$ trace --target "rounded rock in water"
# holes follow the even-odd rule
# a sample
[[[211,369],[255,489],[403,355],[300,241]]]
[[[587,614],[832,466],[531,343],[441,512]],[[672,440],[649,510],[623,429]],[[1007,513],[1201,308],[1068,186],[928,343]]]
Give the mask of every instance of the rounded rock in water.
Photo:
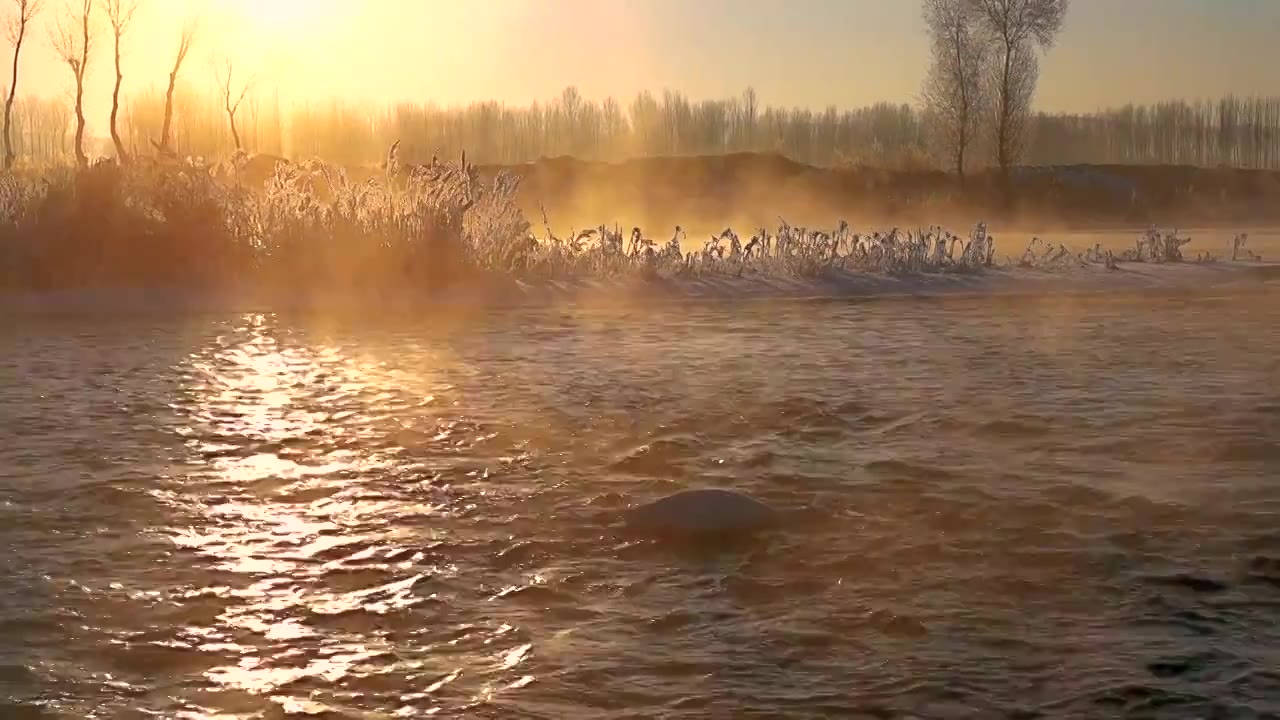
[[[624,515],[627,526],[633,529],[654,532],[689,534],[732,533],[748,532],[769,527],[776,522],[778,513],[770,507],[744,494],[724,489],[710,488],[683,491],[627,510]]]

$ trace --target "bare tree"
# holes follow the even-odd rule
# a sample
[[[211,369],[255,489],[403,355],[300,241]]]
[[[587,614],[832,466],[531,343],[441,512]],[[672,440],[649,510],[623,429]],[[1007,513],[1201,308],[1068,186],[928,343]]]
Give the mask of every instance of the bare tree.
[[[84,149],[85,118],[83,108],[84,81],[91,45],[90,21],[92,12],[93,0],[79,0],[79,11],[72,5],[67,6],[51,31],[51,44],[62,61],[66,63],[72,72],[75,80],[75,112],[76,116],[75,153],[77,164],[83,168],[89,163]]]
[[[5,103],[4,126],[4,167],[7,171],[12,168],[16,156],[12,146],[11,131],[12,112],[17,90],[19,62],[22,48],[30,22],[40,12],[45,0],[13,0],[17,6],[17,15],[7,18],[6,31],[7,37],[14,45],[11,80]]]
[[[965,176],[966,152],[974,139],[985,102],[983,83],[987,62],[986,46],[979,34],[978,17],[975,7],[969,0],[925,0],[923,8],[924,18],[931,37],[932,61],[923,89],[923,98],[926,108],[934,115],[958,177],[963,182]]]
[[[995,150],[1002,177],[1007,184],[1010,168],[1019,158],[1024,130],[1030,114],[1031,100],[1038,75],[1037,46],[1045,48],[1051,47],[1065,17],[1068,0],[970,0],[985,29],[994,43],[997,61],[993,69],[991,81],[995,104]]]
[[[1027,131],[1032,119],[1032,105],[1039,72],[1038,58],[1035,50],[1029,43],[1023,42],[1013,46],[997,67],[988,74],[988,82],[996,88],[990,92],[1003,99],[996,109],[994,144],[1002,180],[1007,184],[1011,167],[1022,159],[1027,137]]]
[[[123,36],[138,7],[138,0],[104,0],[104,8],[113,34],[115,79],[112,94],[112,103],[110,115],[110,134],[116,150],[116,156],[119,162],[123,163],[128,161],[127,153],[118,131],[119,97],[123,77],[121,67],[121,44]]]
[[[749,86],[742,93],[741,105],[742,139],[744,148],[753,148],[755,141],[755,131],[759,113],[759,100],[758,95],[754,87]]]
[[[199,16],[190,16],[183,26],[173,68],[169,74],[169,79],[165,97],[163,119],[160,139],[158,143],[153,142],[161,154],[168,154],[172,153],[171,142],[171,132],[173,108],[173,100],[177,79],[183,64],[193,45],[198,33],[199,25]]]
[[[242,82],[239,91],[235,91],[234,80],[234,63],[229,59],[224,61],[218,72],[218,82],[222,97],[224,109],[227,114],[233,141],[236,150],[242,150],[242,145],[236,123],[236,114],[241,104],[252,87],[255,80],[252,76]]]

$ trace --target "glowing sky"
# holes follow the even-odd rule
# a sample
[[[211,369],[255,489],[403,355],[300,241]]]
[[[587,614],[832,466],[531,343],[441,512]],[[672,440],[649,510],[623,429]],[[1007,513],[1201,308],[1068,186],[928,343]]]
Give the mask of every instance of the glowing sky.
[[[253,66],[286,96],[385,102],[404,100],[450,104],[491,99],[520,104],[554,97],[565,85],[576,84],[584,96],[630,98],[640,89],[676,88],[695,98],[735,95],[751,84],[767,104],[851,107],[881,101],[914,102],[929,57],[917,0],[210,0],[143,0],[127,46],[124,94],[164,83],[183,14],[198,4],[206,10],[206,33],[191,55],[190,81],[212,83],[212,59],[231,53],[242,65]],[[1121,103],[1240,94],[1280,94],[1280,0],[1073,0],[1063,32],[1043,63],[1037,105],[1044,110],[1086,111]],[[46,26],[65,0],[50,0],[24,57],[21,93],[60,97],[69,92],[71,77],[49,48]],[[110,88],[109,38],[102,34],[91,62],[88,112],[92,127],[103,127]],[[8,11],[14,0],[0,0]]]

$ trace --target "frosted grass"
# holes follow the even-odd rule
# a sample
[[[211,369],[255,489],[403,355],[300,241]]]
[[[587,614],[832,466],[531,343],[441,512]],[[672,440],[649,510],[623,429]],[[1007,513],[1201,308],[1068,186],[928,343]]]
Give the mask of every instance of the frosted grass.
[[[1079,252],[1034,237],[1020,255],[1000,254],[995,237],[982,222],[962,234],[940,227],[856,231],[842,220],[832,228],[798,227],[780,217],[774,228],[759,228],[746,237],[731,228],[706,239],[691,238],[680,226],[660,240],[637,228],[603,224],[558,235],[545,211],[536,230],[518,206],[519,178],[507,170],[485,177],[463,156],[456,162],[436,158],[424,165],[403,165],[394,145],[386,161],[373,176],[354,180],[345,169],[314,160],[298,163],[242,154],[212,165],[199,159],[142,161],[121,167],[105,161],[83,171],[60,170],[41,177],[0,175],[0,285],[16,290],[100,287],[197,287],[231,285],[316,290],[386,286],[431,288],[465,282],[469,276],[503,276],[522,280],[732,278],[815,279],[852,273],[884,276],[979,275],[992,270],[1024,268],[1053,271],[1092,266],[1114,268],[1123,263],[1182,263],[1187,238],[1153,228],[1138,237],[1134,248],[1117,253],[1098,246]],[[1262,259],[1243,248],[1247,236],[1238,236],[1231,255]],[[1218,259],[1204,252],[1193,259],[1205,264]]]

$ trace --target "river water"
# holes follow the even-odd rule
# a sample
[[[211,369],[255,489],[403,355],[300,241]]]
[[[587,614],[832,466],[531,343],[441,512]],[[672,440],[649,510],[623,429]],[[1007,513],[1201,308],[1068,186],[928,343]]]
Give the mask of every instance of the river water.
[[[902,717],[1277,717],[1280,693],[1280,287],[1251,292],[1042,298],[717,303],[604,310],[568,307],[494,311],[445,323],[439,318],[321,319],[269,314],[5,317],[0,345],[0,716],[217,718],[458,716],[503,718]],[[620,507],[701,484],[738,488],[803,519],[756,538],[699,545],[631,536],[615,523]]]

